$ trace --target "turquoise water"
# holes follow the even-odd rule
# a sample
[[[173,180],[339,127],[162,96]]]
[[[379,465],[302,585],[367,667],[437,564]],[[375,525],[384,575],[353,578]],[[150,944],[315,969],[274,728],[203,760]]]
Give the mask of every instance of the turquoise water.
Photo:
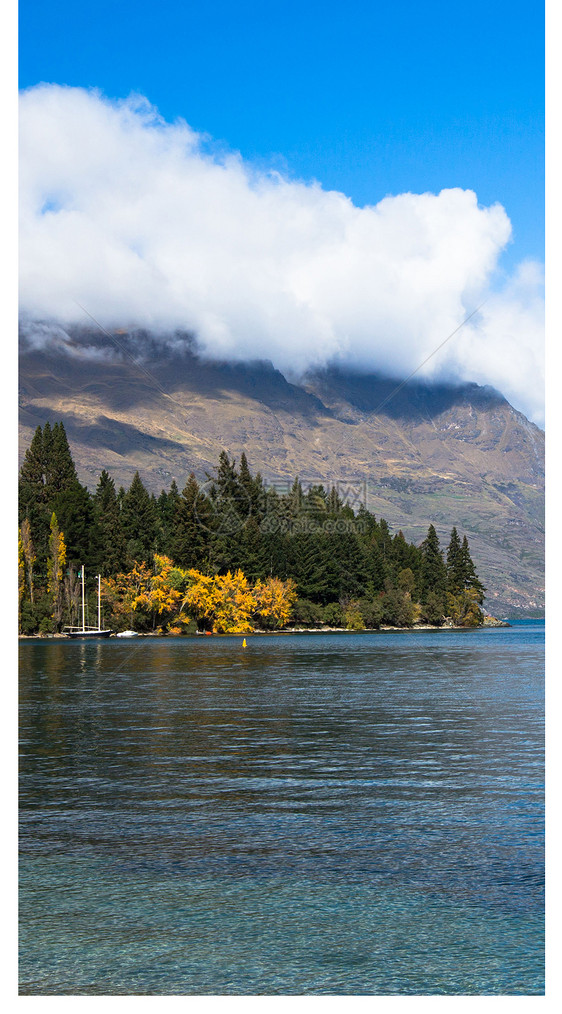
[[[26,641],[21,644],[20,985],[21,994],[541,994],[543,990],[543,624],[532,620],[504,630],[262,636],[250,638],[244,651],[240,638],[143,639],[133,642]]]

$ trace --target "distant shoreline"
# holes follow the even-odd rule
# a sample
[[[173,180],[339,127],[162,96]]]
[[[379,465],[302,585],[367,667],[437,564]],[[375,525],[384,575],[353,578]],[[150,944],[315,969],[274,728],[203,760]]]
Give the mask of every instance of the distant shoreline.
[[[326,627],[308,628],[296,627],[279,630],[256,630],[240,634],[224,633],[210,633],[204,636],[223,637],[243,637],[314,633],[319,634],[324,633],[329,634],[333,633],[352,634],[362,633],[393,632],[410,633],[418,631],[446,631],[467,632],[492,628],[511,628],[511,623],[490,617],[487,622],[473,627],[454,626],[450,624],[440,626],[424,624],[420,624],[410,627],[403,627],[382,625],[376,628],[365,628],[361,630],[352,630],[340,627]],[[18,640],[72,640],[65,633],[54,634],[34,634],[30,635],[18,634]],[[183,639],[189,639],[203,635],[203,631],[196,634],[175,635],[147,632],[137,633],[138,638],[166,639],[179,636]]]

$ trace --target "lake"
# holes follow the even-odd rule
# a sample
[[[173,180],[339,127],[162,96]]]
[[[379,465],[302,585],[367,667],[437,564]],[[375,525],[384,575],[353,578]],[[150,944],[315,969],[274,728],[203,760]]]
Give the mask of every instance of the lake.
[[[278,635],[247,637],[208,637],[95,641],[31,640],[20,642],[20,994],[71,994],[354,994],[540,994],[544,993],[543,621],[522,621],[507,629]]]

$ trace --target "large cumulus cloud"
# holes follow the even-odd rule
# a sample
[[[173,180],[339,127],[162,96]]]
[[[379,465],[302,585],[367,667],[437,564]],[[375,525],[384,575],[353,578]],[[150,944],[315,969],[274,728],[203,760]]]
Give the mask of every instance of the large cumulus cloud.
[[[512,232],[508,216],[500,204],[481,208],[473,191],[451,188],[436,195],[408,193],[386,197],[373,206],[358,208],[342,193],[324,191],[317,182],[300,182],[254,169],[235,154],[221,151],[183,122],[166,123],[141,96],[113,103],[96,92],[44,84],[22,93],[20,100],[20,295],[22,312],[32,318],[68,322],[85,320],[78,302],[106,326],[145,326],[164,334],[178,328],[192,331],[208,355],[241,359],[267,358],[283,371],[295,374],[332,360],[401,377],[411,373],[482,300],[489,297],[482,310],[421,371],[425,375],[492,383],[533,419],[542,419],[542,278],[539,265],[525,264],[498,289],[497,261]]]

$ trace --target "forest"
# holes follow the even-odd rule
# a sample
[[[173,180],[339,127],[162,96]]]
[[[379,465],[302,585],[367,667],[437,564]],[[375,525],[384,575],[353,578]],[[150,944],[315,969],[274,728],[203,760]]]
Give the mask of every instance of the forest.
[[[270,483],[251,471],[243,452],[238,463],[223,451],[214,470],[201,484],[191,472],[182,491],[174,481],[157,496],[147,491],[137,471],[126,491],[103,469],[93,494],[79,481],[62,421],[36,429],[19,474],[18,609],[20,633],[50,635],[81,621],[81,567],[90,578],[87,597],[90,620],[97,623],[97,574],[102,576],[103,624],[118,632],[126,629],[158,634],[237,633],[295,627],[363,629],[383,626],[410,627],[416,624],[480,626],[485,589],[477,576],[466,536],[461,537],[453,524],[446,549],[442,549],[433,524],[419,546],[407,542],[401,530],[392,535],[386,520],[371,513],[356,490],[335,485],[302,485],[297,477],[291,484]]]

